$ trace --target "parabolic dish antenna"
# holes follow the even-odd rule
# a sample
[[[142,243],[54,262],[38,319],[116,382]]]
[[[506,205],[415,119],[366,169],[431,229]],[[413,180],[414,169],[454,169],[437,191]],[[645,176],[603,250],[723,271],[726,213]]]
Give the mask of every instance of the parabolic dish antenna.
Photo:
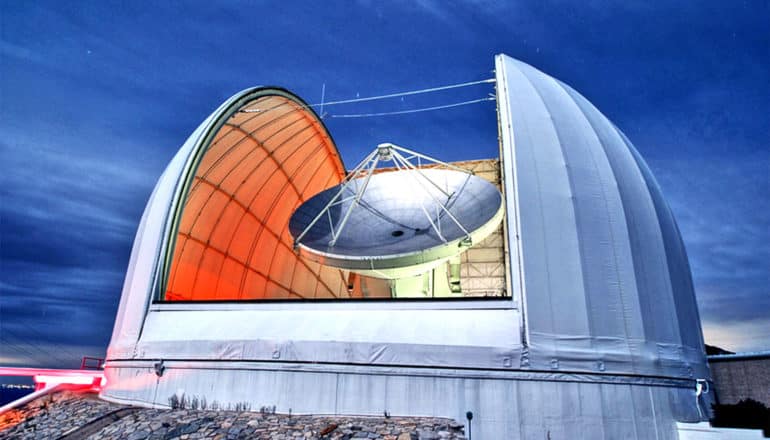
[[[319,263],[379,278],[395,279],[418,275],[436,267],[482,240],[497,228],[504,213],[501,193],[493,184],[467,171],[392,144],[382,144],[351,171],[341,184],[323,191],[305,202],[292,214],[289,227],[296,249],[303,256]],[[377,164],[392,162],[393,170],[377,170]],[[423,167],[425,161],[432,162],[430,169]],[[417,166],[409,161],[417,159]]]

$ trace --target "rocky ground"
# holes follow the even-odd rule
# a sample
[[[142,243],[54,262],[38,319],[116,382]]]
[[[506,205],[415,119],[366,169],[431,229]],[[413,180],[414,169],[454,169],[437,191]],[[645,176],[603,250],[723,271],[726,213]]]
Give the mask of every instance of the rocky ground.
[[[21,407],[0,415],[0,438],[18,439],[55,439],[70,431],[122,407],[100,400],[93,394],[78,394],[70,392],[60,392],[39,398]]]
[[[436,440],[441,439],[464,440],[463,425],[449,419],[439,418],[395,417],[295,416],[265,412],[255,412],[173,409],[138,409],[104,402],[92,395],[63,392],[35,400],[21,408],[0,416],[0,439],[60,439],[64,440],[85,439],[125,440],[162,439],[273,439],[277,440],[330,439]]]

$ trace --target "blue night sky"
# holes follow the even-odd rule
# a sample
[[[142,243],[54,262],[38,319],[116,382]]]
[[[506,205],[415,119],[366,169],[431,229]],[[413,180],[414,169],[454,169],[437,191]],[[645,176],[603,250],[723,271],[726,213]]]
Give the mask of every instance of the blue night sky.
[[[651,166],[677,218],[690,257],[707,343],[738,351],[770,349],[770,7],[768,2],[682,2],[538,1],[529,3],[484,1],[237,2],[224,4],[155,2],[149,9],[136,2],[0,1],[0,363],[76,367],[82,355],[102,356],[109,340],[131,246],[144,205],[163,168],[194,128],[228,96],[253,85],[283,85],[311,102],[319,102],[323,83],[330,101],[492,78],[493,56],[502,52],[526,62],[578,89],[628,135]],[[496,113],[493,101],[414,115],[353,119],[331,118],[336,114],[402,110],[482,98],[493,91],[490,83],[449,92],[329,107],[326,122],[349,166],[380,142],[390,141],[448,160],[497,157]]]

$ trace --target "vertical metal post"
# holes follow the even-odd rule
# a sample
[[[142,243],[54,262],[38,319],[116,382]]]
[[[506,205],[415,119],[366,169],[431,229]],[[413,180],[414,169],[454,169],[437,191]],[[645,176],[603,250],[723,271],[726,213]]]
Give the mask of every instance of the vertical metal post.
[[[373,172],[379,161],[380,156],[378,154],[374,159],[367,173],[364,183],[358,190],[355,199],[349,206],[344,217],[338,225],[336,236],[334,233],[332,239],[329,243],[329,246],[334,246],[339,236],[350,216],[354,208],[359,202],[365,192]]]
[[[354,168],[343,180],[340,189],[323,210],[322,209],[313,220],[294,241],[295,250],[301,240],[316,223],[331,207],[343,193],[354,176],[361,171],[364,167],[373,157],[376,153],[376,151],[371,153]]]
[[[472,424],[473,414],[471,411],[467,411],[469,412],[466,412],[466,416],[468,423],[468,440],[472,440]]]

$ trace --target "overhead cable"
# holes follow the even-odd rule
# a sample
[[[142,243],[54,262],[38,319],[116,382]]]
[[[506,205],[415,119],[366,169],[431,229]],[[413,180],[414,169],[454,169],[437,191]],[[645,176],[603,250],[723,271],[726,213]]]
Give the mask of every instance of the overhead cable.
[[[326,102],[309,105],[312,107],[352,103],[361,102],[405,96],[434,92],[458,88],[481,84],[495,82],[494,78],[469,82],[449,85],[411,91],[401,92],[390,94],[368,97]]]
[[[494,101],[495,97],[487,97],[479,99],[444,105],[398,111],[374,113],[356,114],[330,114],[330,118],[360,118],[381,116],[405,114],[437,110],[455,107],[489,101]]]
[[[496,82],[494,78],[488,79],[448,85],[423,89],[361,98],[356,98],[327,102],[323,102],[315,104],[308,104],[300,106],[300,108],[323,107],[330,105],[335,105],[362,102],[421,94],[453,89],[470,86]],[[283,102],[269,108],[249,108],[237,110],[241,113],[262,113],[290,104],[287,102]],[[325,84],[322,93],[325,94]]]
[[[51,341],[48,336],[37,330],[32,326],[22,321],[16,323],[24,326],[26,330],[32,333],[35,337],[35,339],[45,341],[47,345],[53,345],[57,349],[65,354],[70,356],[76,359],[80,359],[83,355],[69,349],[70,345],[66,345],[59,342]]]
[[[33,333],[34,337],[31,338],[23,334],[4,326],[3,331],[5,334],[1,336],[9,343],[15,340],[18,345],[22,345],[38,351],[40,353],[49,357],[53,357],[61,363],[68,363],[66,356],[71,356],[75,360],[80,360],[82,356],[70,350],[60,343],[50,341],[47,337],[36,331],[27,324],[23,322],[17,323],[24,325],[27,329]],[[13,340],[8,339],[8,335],[12,336]]]

